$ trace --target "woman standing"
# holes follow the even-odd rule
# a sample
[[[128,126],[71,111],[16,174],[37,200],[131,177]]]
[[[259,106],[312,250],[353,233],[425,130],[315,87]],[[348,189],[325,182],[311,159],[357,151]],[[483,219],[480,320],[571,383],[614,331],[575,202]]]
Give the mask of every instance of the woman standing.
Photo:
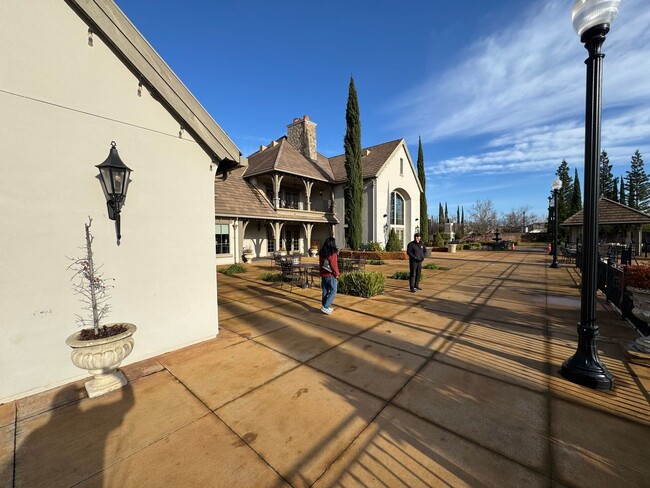
[[[328,237],[324,242],[319,253],[319,267],[321,279],[322,301],[322,306],[321,311],[326,314],[330,315],[333,311],[331,307],[337,292],[338,278],[339,274],[337,251],[338,253],[334,237]]]

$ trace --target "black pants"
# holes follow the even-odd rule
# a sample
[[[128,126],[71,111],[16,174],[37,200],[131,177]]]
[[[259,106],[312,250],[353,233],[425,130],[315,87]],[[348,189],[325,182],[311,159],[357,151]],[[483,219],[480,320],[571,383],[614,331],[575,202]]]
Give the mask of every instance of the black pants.
[[[409,261],[409,266],[410,274],[409,279],[410,289],[412,290],[419,287],[420,278],[422,266],[422,262],[417,262],[411,259]]]

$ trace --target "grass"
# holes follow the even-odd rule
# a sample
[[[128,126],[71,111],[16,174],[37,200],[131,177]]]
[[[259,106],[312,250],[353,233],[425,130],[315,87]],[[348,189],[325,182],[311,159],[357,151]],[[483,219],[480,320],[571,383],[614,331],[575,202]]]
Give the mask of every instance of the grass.
[[[228,275],[238,274],[247,272],[247,269],[241,265],[237,264],[233,264],[228,267],[223,269],[219,269],[218,272],[221,273]]]
[[[367,260],[366,264],[373,265],[384,265],[385,263],[385,261],[380,259],[379,260],[371,259],[372,260]]]
[[[269,272],[265,273],[261,273],[260,278],[262,281],[269,282],[281,282],[282,280],[282,274],[279,272]]]

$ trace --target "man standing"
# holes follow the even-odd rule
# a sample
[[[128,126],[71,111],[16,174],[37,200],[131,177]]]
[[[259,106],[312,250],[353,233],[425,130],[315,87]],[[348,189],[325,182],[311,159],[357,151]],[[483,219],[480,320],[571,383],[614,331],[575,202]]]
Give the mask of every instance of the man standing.
[[[414,241],[410,242],[407,247],[407,253],[409,257],[409,269],[410,273],[409,278],[410,288],[410,292],[414,293],[417,290],[422,290],[419,286],[422,264],[425,251],[424,246],[421,242],[421,235],[418,233],[414,233]]]

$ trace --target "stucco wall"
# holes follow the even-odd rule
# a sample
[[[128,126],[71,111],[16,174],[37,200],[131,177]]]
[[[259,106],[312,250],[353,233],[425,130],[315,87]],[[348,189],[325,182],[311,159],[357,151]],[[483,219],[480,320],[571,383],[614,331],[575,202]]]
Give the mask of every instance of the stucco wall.
[[[420,223],[414,220],[419,219],[420,209],[420,192],[410,155],[403,144],[397,149],[377,177],[377,205],[376,220],[378,239],[385,247],[387,239],[384,234],[384,226],[387,222],[387,218],[382,216],[390,212],[390,192],[398,190],[405,199],[405,237],[405,245],[411,241],[416,227]],[[404,159],[403,172],[400,175],[400,157]]]
[[[5,0],[0,5],[0,130],[2,142],[0,209],[0,331],[0,403],[88,375],[72,365],[64,338],[76,331],[75,316],[81,309],[71,287],[68,257],[79,256],[84,242],[84,222],[92,216],[96,262],[104,264],[105,277],[115,278],[109,320],[136,323],[135,348],[126,364],[217,335],[216,287],[214,249],[213,173],[208,155],[185,134],[179,139],[179,123],[145,90],[137,97],[138,81],[95,34],[93,48],[87,44],[87,27],[64,2],[29,2]],[[128,196],[122,214],[122,243],[116,246],[114,222],[107,219],[106,205],[95,167],[107,157],[111,141],[115,140],[121,157],[133,170]]]

